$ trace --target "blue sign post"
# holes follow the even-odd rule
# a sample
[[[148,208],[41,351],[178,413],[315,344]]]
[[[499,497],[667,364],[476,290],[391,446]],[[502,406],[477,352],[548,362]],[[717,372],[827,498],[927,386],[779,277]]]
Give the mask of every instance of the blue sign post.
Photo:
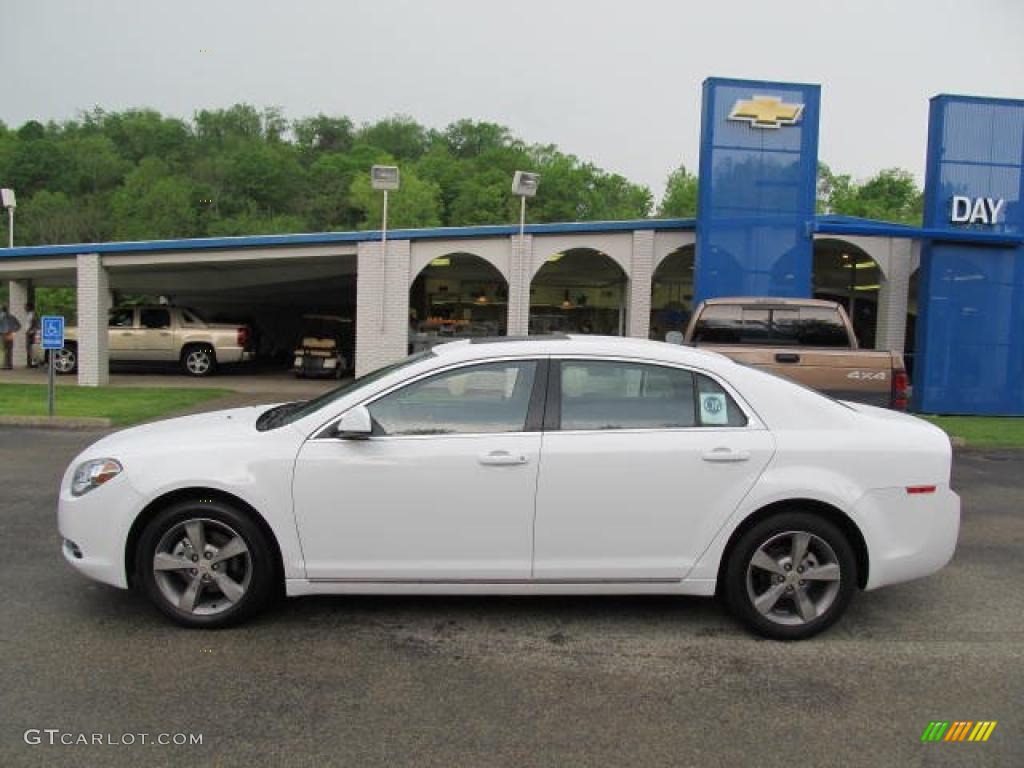
[[[42,316],[41,321],[42,349],[48,352],[47,356],[48,362],[48,414],[53,417],[55,409],[55,380],[54,357],[53,352],[64,348],[65,342],[65,318],[61,316]]]

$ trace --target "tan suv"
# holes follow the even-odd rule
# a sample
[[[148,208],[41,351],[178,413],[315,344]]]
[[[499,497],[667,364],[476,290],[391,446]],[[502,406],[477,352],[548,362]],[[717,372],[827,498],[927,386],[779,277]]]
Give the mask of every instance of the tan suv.
[[[251,332],[246,325],[206,323],[195,310],[167,305],[152,305],[117,308],[111,311],[108,326],[109,359],[113,362],[170,362],[180,364],[185,373],[195,376],[206,376],[214,373],[218,364],[242,362],[252,357],[248,347]],[[65,335],[66,343],[64,348],[55,352],[54,366],[58,373],[69,374],[77,370],[77,328],[68,327]]]
[[[902,355],[897,352],[861,349],[848,316],[840,305],[825,300],[742,297],[711,299],[699,305],[691,320],[684,337],[685,342],[719,352],[740,362],[785,376],[836,398],[899,409],[907,408],[909,383]]]

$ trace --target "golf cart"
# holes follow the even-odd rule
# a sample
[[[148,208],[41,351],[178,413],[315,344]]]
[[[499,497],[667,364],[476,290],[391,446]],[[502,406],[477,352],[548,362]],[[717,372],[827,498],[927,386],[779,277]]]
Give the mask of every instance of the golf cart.
[[[300,341],[295,350],[293,369],[297,377],[329,377],[340,378],[349,370],[349,361],[344,351],[353,333],[352,320],[337,316],[316,314],[302,315]]]

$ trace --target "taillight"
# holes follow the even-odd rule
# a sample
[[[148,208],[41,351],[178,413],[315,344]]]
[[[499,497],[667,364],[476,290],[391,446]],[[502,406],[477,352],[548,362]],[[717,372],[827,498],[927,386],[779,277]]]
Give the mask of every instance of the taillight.
[[[238,327],[236,336],[237,346],[244,348],[247,346],[250,335],[249,327]]]
[[[909,379],[905,370],[894,370],[892,377],[892,408],[900,410],[906,410],[908,406]]]

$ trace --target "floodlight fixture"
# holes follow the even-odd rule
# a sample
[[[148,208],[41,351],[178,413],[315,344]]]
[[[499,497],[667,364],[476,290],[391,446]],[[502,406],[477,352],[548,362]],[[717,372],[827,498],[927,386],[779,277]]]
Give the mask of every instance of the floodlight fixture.
[[[540,174],[536,173],[520,171],[515,171],[512,186],[513,194],[522,197],[532,197],[536,195],[540,179]]]
[[[397,166],[374,165],[371,169],[371,185],[373,189],[381,191],[394,191],[399,189],[400,185],[400,172]]]
[[[8,212],[8,248],[14,248],[14,213],[16,206],[16,197],[13,189],[5,188],[0,190],[0,203]]]

